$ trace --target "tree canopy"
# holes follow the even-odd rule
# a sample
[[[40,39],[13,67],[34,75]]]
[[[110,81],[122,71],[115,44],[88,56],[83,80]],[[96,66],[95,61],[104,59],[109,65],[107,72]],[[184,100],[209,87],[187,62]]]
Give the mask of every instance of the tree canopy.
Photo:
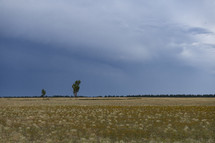
[[[80,86],[79,86],[81,82],[80,80],[76,80],[74,84],[72,85],[74,96],[77,97],[77,93],[79,92]]]
[[[41,97],[43,97],[47,94],[46,93],[45,89],[42,89],[41,93]]]

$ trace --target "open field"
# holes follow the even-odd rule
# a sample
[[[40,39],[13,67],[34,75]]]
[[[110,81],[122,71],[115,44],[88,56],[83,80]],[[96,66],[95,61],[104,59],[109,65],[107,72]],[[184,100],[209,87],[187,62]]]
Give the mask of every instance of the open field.
[[[0,98],[0,142],[39,142],[89,142],[93,143],[100,142],[136,142],[155,143],[159,142],[170,143],[174,142],[181,143],[215,143],[215,98],[130,98],[52,98],[48,99],[34,98]]]
[[[137,97],[117,97],[115,98],[44,98],[46,99],[38,98],[0,98],[0,106],[24,106],[22,105],[28,106],[49,105],[73,105],[92,106],[96,105],[117,106],[215,106],[215,98],[166,98],[168,97],[162,98],[157,98],[143,97],[145,98]]]

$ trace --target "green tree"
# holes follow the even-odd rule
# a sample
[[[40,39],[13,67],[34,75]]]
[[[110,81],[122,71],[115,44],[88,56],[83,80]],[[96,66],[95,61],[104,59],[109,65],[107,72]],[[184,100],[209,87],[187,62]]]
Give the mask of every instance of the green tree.
[[[42,89],[41,93],[41,97],[45,97],[46,93],[45,89]]]
[[[72,85],[74,96],[77,97],[77,93],[79,92],[80,86],[79,86],[81,82],[80,80],[76,80],[74,84]]]

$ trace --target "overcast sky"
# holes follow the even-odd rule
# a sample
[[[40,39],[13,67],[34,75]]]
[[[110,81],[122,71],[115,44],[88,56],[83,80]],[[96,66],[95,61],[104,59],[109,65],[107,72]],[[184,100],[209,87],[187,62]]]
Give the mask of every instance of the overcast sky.
[[[46,89],[48,95],[72,95],[72,85],[76,79],[82,81],[79,95],[87,96],[110,95],[147,94],[194,94],[215,93],[215,0],[209,0],[111,0],[0,0],[0,96],[40,96],[42,88]]]

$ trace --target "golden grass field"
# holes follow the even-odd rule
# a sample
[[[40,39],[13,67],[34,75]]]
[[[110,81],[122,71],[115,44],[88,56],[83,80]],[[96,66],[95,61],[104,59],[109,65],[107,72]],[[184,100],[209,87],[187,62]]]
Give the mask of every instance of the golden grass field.
[[[114,143],[116,142],[121,143],[125,142],[154,143],[215,143],[215,98],[140,98],[124,97],[122,98],[49,98],[45,99],[39,98],[0,98],[0,142],[5,143],[15,142],[26,143],[32,142],[33,143],[65,143],[69,142],[73,143],[86,142],[95,143],[99,142]]]

